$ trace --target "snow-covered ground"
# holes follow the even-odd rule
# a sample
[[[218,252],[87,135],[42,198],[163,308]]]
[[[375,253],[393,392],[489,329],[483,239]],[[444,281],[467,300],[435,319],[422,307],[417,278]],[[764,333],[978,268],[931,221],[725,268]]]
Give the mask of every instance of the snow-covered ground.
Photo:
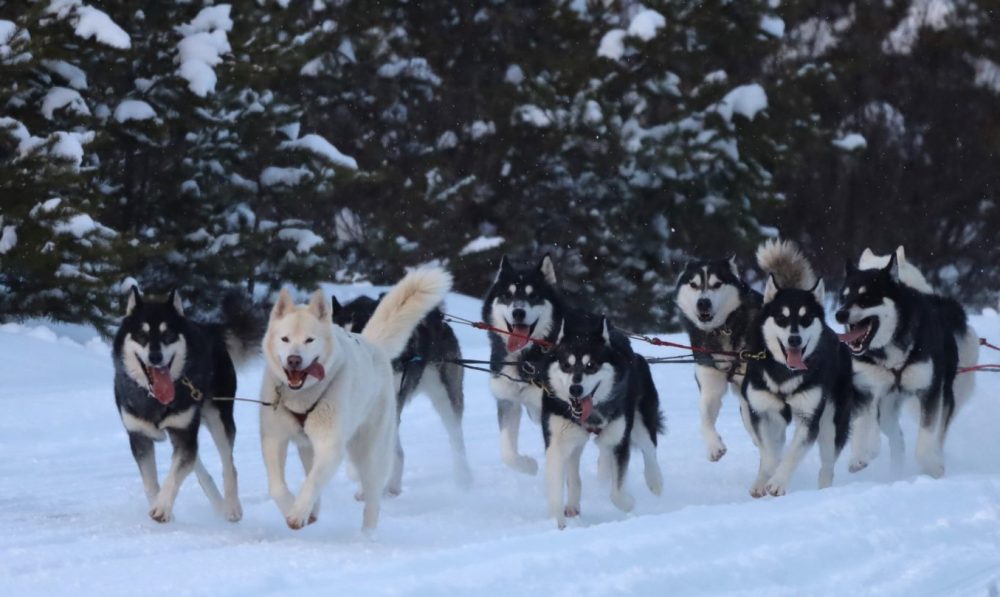
[[[475,478],[472,490],[462,491],[453,484],[447,438],[428,401],[418,397],[404,415],[402,433],[407,456],[403,495],[385,502],[379,530],[372,539],[360,534],[361,509],[343,472],[326,490],[319,523],[297,532],[290,531],[268,497],[259,448],[256,406],[237,404],[237,461],[245,517],[235,525],[217,518],[192,477],[180,491],[173,524],[161,525],[149,519],[139,476],[113,405],[109,351],[79,327],[36,328],[0,325],[0,531],[0,586],[4,595],[307,594],[374,595],[503,594],[507,595],[704,594],[803,595],[834,594],[987,595],[1000,584],[1000,375],[980,374],[975,399],[957,418],[947,448],[947,476],[936,481],[918,475],[911,458],[903,479],[891,480],[884,457],[858,475],[849,475],[842,458],[833,489],[815,491],[818,458],[815,450],[804,460],[786,498],[754,500],[746,492],[756,470],[756,453],[740,423],[734,398],[727,397],[719,426],[730,451],[718,464],[706,461],[697,424],[697,392],[689,365],[653,367],[669,429],[659,449],[666,485],[663,497],[649,495],[635,466],[627,483],[637,502],[632,515],[615,511],[596,475],[596,452],[591,447],[584,456],[582,517],[562,532],[547,518],[541,479],[517,474],[500,464],[495,410],[484,373],[467,371],[465,434]],[[487,357],[486,335],[468,327],[456,328],[467,358]],[[539,428],[525,420],[521,431],[524,452],[542,458]],[[992,312],[972,319],[981,336],[1000,338],[1000,317]],[[255,397],[261,373],[260,364],[240,372],[240,395]],[[479,301],[452,295],[447,308],[461,317],[476,318]],[[205,433],[202,458],[219,479],[218,459]],[[167,445],[158,447],[161,475],[168,461]],[[983,362],[1000,362],[1000,353],[983,350]],[[912,455],[914,423],[907,421],[908,452]],[[643,355],[670,354],[638,345]],[[294,487],[303,475],[292,465]],[[337,293],[345,300],[359,288]]]

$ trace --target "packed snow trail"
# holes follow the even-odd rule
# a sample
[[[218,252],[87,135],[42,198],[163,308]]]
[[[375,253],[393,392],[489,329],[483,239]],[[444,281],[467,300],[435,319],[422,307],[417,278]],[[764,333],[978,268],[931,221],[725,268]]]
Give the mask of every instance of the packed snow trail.
[[[259,447],[257,406],[238,402],[236,456],[245,519],[234,525],[216,516],[192,476],[180,491],[173,523],[161,525],[149,519],[138,472],[113,403],[110,351],[83,328],[0,325],[0,406],[0,554],[0,584],[4,595],[263,594],[299,595],[334,591],[346,595],[526,594],[563,595],[633,594],[794,595],[812,594],[983,595],[1000,584],[1000,374],[980,374],[974,399],[956,418],[946,449],[947,476],[937,481],[918,475],[913,458],[915,423],[906,415],[907,463],[903,479],[891,480],[886,450],[866,471],[850,476],[841,457],[832,489],[814,490],[819,466],[815,448],[802,463],[786,497],[752,500],[747,490],[756,473],[757,454],[741,425],[734,396],[726,396],[718,427],[730,450],[719,463],[708,463],[698,429],[697,395],[691,365],[655,365],[653,370],[669,429],[658,450],[665,480],[664,496],[652,497],[642,482],[641,463],[634,462],[626,485],[637,500],[633,514],[616,511],[596,473],[596,450],[589,446],[584,456],[582,516],[561,533],[547,516],[541,476],[530,477],[508,470],[500,461],[495,409],[484,372],[466,371],[465,435],[475,485],[464,492],[453,483],[451,457],[444,429],[426,398],[416,397],[403,414],[402,435],[407,457],[403,495],[385,501],[378,533],[371,539],[359,533],[360,505],[353,500],[354,485],[341,472],[325,492],[319,522],[299,532],[290,531],[269,497]],[[455,326],[466,359],[489,358],[486,333],[464,326]],[[543,460],[539,427],[525,420],[522,427],[523,452]],[[254,398],[259,390],[261,362],[240,372],[239,395]],[[446,308],[456,315],[477,320],[479,301],[452,294]],[[993,312],[971,318],[980,335],[1000,339],[1000,316]],[[202,458],[217,480],[221,477],[217,454],[206,432],[201,435]],[[378,294],[372,287],[335,287],[342,302],[359,293]],[[289,455],[290,485],[296,490],[303,477],[296,456]],[[679,352],[636,343],[640,354],[665,357]],[[158,445],[161,476],[169,464],[169,446]],[[980,362],[1000,362],[1000,353],[983,348]]]

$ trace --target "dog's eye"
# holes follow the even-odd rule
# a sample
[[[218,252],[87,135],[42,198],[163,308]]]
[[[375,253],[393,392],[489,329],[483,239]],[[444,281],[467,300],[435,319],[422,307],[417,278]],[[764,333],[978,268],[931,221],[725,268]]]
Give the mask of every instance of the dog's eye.
[[[592,374],[597,372],[599,368],[598,364],[596,362],[592,361],[591,362],[587,364],[586,369],[585,367],[586,372]]]
[[[689,283],[689,284],[691,288],[697,290],[699,287],[697,283],[698,282],[693,281]]]
[[[177,334],[167,331],[169,332],[164,332],[161,336],[162,342],[165,344],[172,344],[178,340]]]
[[[312,343],[314,340],[314,338],[310,337],[308,338],[306,338],[304,342],[307,343],[305,344]]]
[[[800,320],[800,325],[803,327],[809,327],[811,326],[813,321],[813,317],[810,315],[809,315],[802,317]]]
[[[136,342],[140,344],[147,344],[148,338],[145,332],[137,332],[132,335],[132,339]]]
[[[282,337],[281,340],[282,342],[287,343],[289,342],[289,338],[286,336],[284,337]]]
[[[716,282],[710,286],[711,289],[716,290],[720,288],[721,288],[722,284],[721,282]]]
[[[560,364],[560,368],[562,372],[566,373],[570,373],[572,370],[572,366],[571,366],[566,362],[561,362]]]

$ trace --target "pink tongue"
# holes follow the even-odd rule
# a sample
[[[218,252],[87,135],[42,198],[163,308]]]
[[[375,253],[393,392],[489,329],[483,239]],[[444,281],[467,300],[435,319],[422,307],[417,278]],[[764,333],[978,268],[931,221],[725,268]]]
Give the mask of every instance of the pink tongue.
[[[175,387],[170,375],[169,367],[157,368],[151,366],[148,370],[153,382],[152,391],[157,401],[164,405],[170,404],[175,399]]]
[[[315,361],[305,369],[305,373],[314,377],[318,380],[322,380],[325,376],[325,368],[317,361]]]
[[[586,422],[589,418],[591,414],[593,405],[591,397],[588,397],[582,401],[580,405],[581,407],[581,414],[580,421]]]
[[[863,337],[868,331],[869,327],[866,326],[862,327],[857,327],[852,330],[846,332],[838,335],[838,339],[842,342],[847,343],[852,343]]]
[[[803,360],[801,348],[788,348],[787,350],[786,359],[787,365],[790,369],[797,370],[805,370],[807,367]]]
[[[512,332],[507,338],[507,348],[508,352],[515,352],[520,350],[526,346],[530,339],[530,326],[520,325],[514,325],[512,328]]]

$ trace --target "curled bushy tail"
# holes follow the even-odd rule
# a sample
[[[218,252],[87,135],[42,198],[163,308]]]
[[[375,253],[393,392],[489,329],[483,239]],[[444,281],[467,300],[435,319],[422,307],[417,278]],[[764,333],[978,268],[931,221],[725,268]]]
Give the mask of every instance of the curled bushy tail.
[[[367,324],[362,331],[362,335],[371,342],[381,347],[391,359],[398,357],[404,350],[411,335],[416,327],[427,314],[441,303],[452,285],[452,275],[440,267],[421,267],[409,273],[382,298]]]
[[[793,288],[805,290],[810,290],[815,286],[817,279],[810,264],[795,243],[788,240],[770,239],[759,246],[756,252],[756,258],[759,266],[765,274],[774,276],[779,288]]]
[[[226,294],[222,300],[221,310],[223,335],[228,353],[234,364],[237,368],[256,357],[260,352],[265,326],[265,321],[262,315],[242,292],[234,291]]]

